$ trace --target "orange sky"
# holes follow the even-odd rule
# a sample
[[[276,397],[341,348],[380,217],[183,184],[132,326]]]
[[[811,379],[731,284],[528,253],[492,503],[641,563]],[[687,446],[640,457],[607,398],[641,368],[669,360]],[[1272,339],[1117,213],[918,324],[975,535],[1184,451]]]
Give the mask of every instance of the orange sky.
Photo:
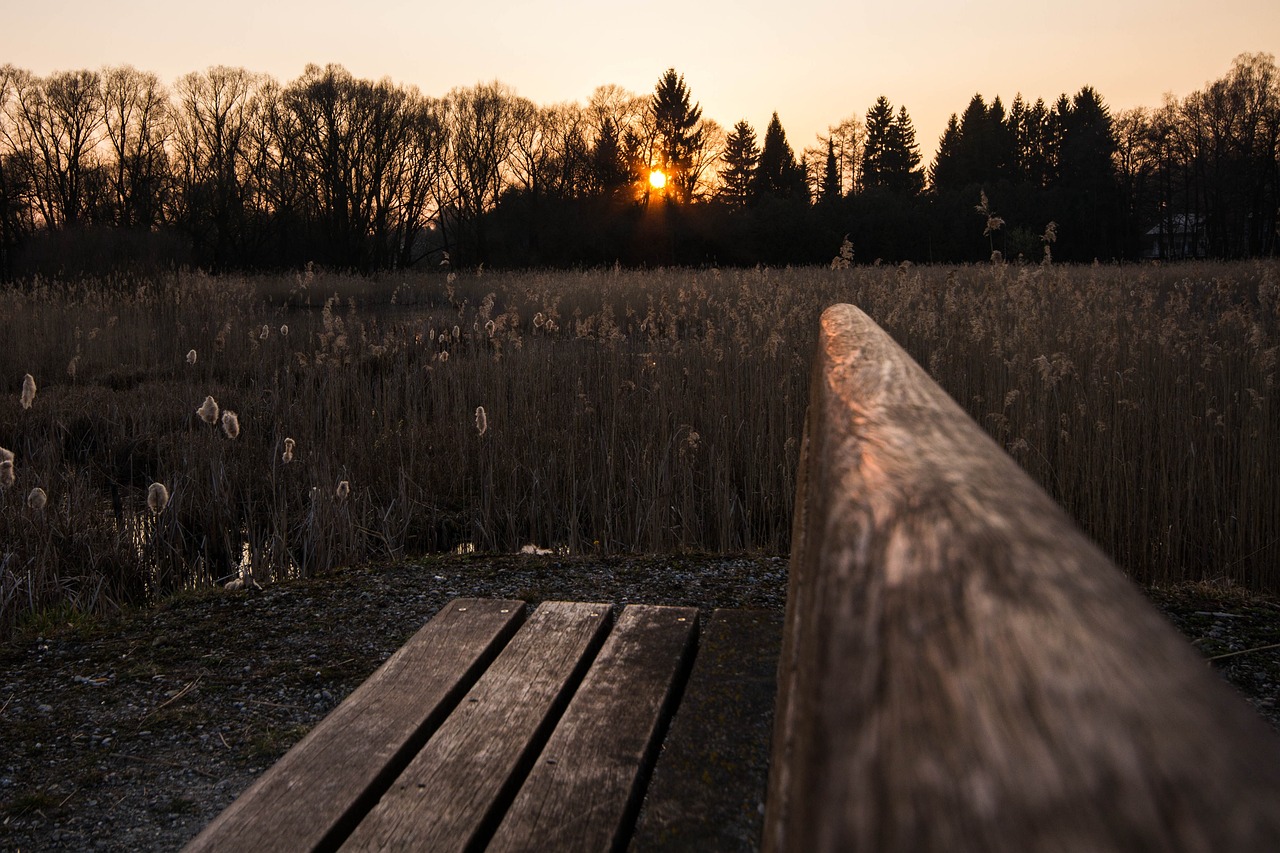
[[[776,109],[797,153],[827,127],[850,115],[862,116],[880,93],[909,109],[923,154],[929,162],[950,112],[961,112],[974,92],[1011,102],[1016,92],[1049,100],[1092,84],[1115,110],[1141,105],[1157,106],[1166,91],[1182,96],[1226,72],[1239,52],[1280,52],[1280,4],[1273,0],[1137,0],[1082,0],[1078,2],[897,0],[874,7],[845,0],[658,2],[482,0],[450,4],[377,0],[367,8],[331,0],[224,0],[195,7],[147,0],[125,4],[47,0],[1,11],[0,60],[43,74],[58,70],[128,63],[169,80],[215,64],[238,65],[289,81],[308,63],[338,62],[358,76],[414,84],[431,96],[496,77],[536,102],[585,101],[597,85],[612,83],[647,95],[667,66],[681,72],[705,115],[728,127],[745,117],[760,134]]]

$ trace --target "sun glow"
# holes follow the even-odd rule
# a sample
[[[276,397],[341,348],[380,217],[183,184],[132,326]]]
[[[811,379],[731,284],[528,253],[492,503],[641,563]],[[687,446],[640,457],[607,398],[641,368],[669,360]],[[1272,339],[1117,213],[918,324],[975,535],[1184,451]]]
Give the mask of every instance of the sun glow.
[[[655,189],[661,190],[666,186],[667,178],[663,172],[658,170],[654,170],[650,172],[649,181],[650,185]]]

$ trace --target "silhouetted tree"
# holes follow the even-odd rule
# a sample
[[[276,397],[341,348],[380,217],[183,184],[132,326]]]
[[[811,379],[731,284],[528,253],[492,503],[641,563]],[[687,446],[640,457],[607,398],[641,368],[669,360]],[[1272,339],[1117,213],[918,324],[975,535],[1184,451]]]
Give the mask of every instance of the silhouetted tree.
[[[121,66],[105,70],[102,80],[101,102],[106,138],[114,158],[109,170],[112,195],[113,222],[118,225],[149,227],[159,224],[163,215],[164,192],[168,179],[168,163],[166,149],[169,133],[166,121],[168,94],[155,74],[141,72],[131,66]]]
[[[844,196],[841,182],[841,173],[835,153],[833,141],[829,138],[827,142],[827,150],[818,199],[825,204],[833,202]]]
[[[884,189],[898,194],[913,195],[923,190],[924,180],[921,159],[913,125],[904,106],[895,114],[891,103],[881,95],[868,111],[866,121],[866,141],[864,149],[862,175],[864,189]]]
[[[703,142],[703,134],[699,124],[703,113],[699,104],[691,103],[691,97],[682,75],[677,75],[674,69],[667,69],[657,84],[650,103],[655,127],[656,165],[667,176],[668,186],[674,187],[677,198],[687,202],[692,196],[696,177],[693,173],[693,166]]]
[[[755,132],[746,120],[740,120],[728,134],[722,159],[724,165],[720,172],[721,185],[719,197],[731,206],[742,207],[750,202],[761,152],[757,145]]]
[[[606,116],[591,152],[591,188],[594,193],[614,197],[629,184],[629,176],[618,127],[612,116]]]
[[[244,69],[216,66],[205,72],[186,75],[177,81],[173,140],[178,191],[176,217],[191,238],[197,261],[218,270],[242,264],[246,232],[244,179],[248,171],[247,138],[255,89],[262,79]]]
[[[796,163],[793,151],[787,141],[785,132],[775,111],[767,128],[751,191],[754,197],[772,196],[782,198],[799,198],[808,199],[808,190],[804,169]]]
[[[503,188],[503,169],[513,149],[515,133],[514,95],[509,88],[496,82],[453,90],[447,99],[447,116],[448,148],[445,160],[449,197],[453,204],[462,243],[460,257],[464,263],[483,262],[487,259],[488,248],[484,214],[493,207]]]
[[[1120,213],[1114,162],[1117,146],[1109,110],[1096,91],[1086,85],[1073,98],[1069,107],[1060,112],[1062,127],[1056,183],[1070,199],[1070,209],[1058,219],[1063,257],[1088,261],[1090,255],[1110,258],[1119,255]]]

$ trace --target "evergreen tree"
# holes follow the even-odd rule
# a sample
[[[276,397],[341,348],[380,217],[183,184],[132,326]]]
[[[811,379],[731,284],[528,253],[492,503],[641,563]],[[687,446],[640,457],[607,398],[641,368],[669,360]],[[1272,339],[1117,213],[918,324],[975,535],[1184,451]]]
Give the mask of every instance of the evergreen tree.
[[[931,189],[935,191],[952,189],[963,186],[960,162],[962,142],[957,114],[952,113],[943,134],[940,138],[938,151],[929,171],[929,181]]]
[[[894,117],[892,105],[883,94],[868,111],[866,115],[866,138],[863,150],[862,173],[862,181],[864,189],[873,189],[886,187],[888,183],[889,151],[892,144]]]
[[[720,174],[722,185],[718,196],[732,206],[745,206],[751,199],[757,166],[760,159],[760,151],[757,145],[755,132],[747,121],[741,120],[734,127],[727,137],[723,158],[725,165]]]
[[[898,194],[915,195],[922,191],[924,184],[924,176],[921,164],[921,158],[913,124],[904,106],[901,106],[890,128],[887,164],[887,186]]]
[[[1071,200],[1071,211],[1061,224],[1066,235],[1063,248],[1063,256],[1085,261],[1089,256],[1114,257],[1119,251],[1119,197],[1114,160],[1118,145],[1111,116],[1100,95],[1087,85],[1077,93],[1061,116],[1062,133],[1058,157],[1057,185],[1063,189]]]
[[[627,185],[629,178],[625,155],[616,123],[611,117],[606,117],[591,152],[590,159],[590,184],[593,191],[601,194],[610,195]]]
[[[837,200],[843,196],[840,169],[835,154],[833,140],[827,139],[827,152],[819,196],[821,202],[827,203]]]
[[[766,195],[808,198],[808,189],[804,169],[798,165],[776,112],[775,112],[766,131],[764,142],[755,176],[753,195],[757,198]]]
[[[650,104],[655,124],[658,161],[657,165],[667,177],[669,185],[675,186],[678,196],[686,202],[691,194],[694,177],[691,173],[696,151],[701,147],[703,140],[699,124],[702,112],[699,104],[691,104],[690,94],[682,75],[677,75],[674,69],[668,69],[657,83]]]

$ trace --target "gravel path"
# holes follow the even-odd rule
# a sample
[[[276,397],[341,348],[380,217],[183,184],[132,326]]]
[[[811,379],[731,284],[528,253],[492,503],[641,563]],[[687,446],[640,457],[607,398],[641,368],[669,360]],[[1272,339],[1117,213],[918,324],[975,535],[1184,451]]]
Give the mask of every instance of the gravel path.
[[[509,597],[535,601],[559,599],[781,609],[785,605],[786,561],[777,557],[662,556],[595,558],[465,556],[432,558],[389,567],[360,567],[319,579],[236,593],[217,591],[175,599],[156,609],[26,636],[0,650],[0,850],[54,850],[174,850],[186,842],[368,675],[446,602],[457,596]],[[1280,604],[1205,587],[1147,591],[1169,616],[1279,729],[1280,649],[1249,651],[1280,642]]]

